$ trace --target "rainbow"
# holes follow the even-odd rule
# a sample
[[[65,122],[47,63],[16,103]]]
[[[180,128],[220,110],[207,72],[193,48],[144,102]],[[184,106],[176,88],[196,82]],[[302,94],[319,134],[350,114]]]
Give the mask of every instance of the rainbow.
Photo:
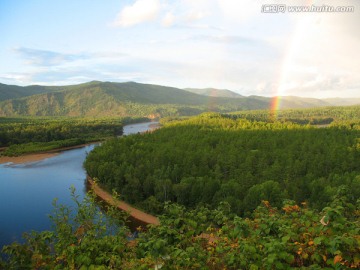
[[[270,109],[269,118],[274,121],[275,120],[278,118],[278,112],[280,108],[281,96],[274,96],[271,101],[270,105]]]
[[[282,62],[279,78],[276,84],[277,87],[275,88],[276,92],[271,101],[270,105],[270,109],[269,118],[273,120],[277,120],[279,111],[281,107],[282,98],[285,94],[288,85],[286,85],[289,73],[293,59],[298,48],[301,44],[301,38],[306,29],[303,18],[307,16],[301,16],[298,21],[293,32],[293,34],[287,47],[288,48],[285,54],[285,56]],[[305,5],[309,6],[314,4],[315,0],[307,0]]]

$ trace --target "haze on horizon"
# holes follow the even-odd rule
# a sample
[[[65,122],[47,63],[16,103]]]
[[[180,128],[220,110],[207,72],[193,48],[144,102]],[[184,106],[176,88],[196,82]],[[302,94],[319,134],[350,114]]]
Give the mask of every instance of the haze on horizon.
[[[229,89],[242,95],[259,95],[263,96],[288,95],[319,98],[338,97],[360,97],[360,4],[357,0],[334,1],[328,0],[257,0],[111,0],[105,1],[37,0],[21,1],[1,0],[0,5],[0,32],[3,38],[0,44],[0,83],[20,85],[65,85],[82,83],[94,80],[119,82],[132,81],[178,87]],[[354,7],[353,12],[262,13],[263,4],[284,4],[293,5]]]

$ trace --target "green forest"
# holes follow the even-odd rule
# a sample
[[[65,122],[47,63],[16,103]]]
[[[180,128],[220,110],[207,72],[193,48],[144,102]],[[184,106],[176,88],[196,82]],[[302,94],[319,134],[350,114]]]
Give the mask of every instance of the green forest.
[[[136,122],[150,121],[146,118],[74,118],[69,117],[49,118],[37,118],[33,117],[19,118],[0,118],[0,147],[5,147],[5,150],[0,154],[8,156],[15,156],[23,154],[50,150],[58,148],[67,147],[102,140],[116,136],[122,135],[122,128],[124,124]]]
[[[99,202],[91,190],[82,202],[72,188],[72,195],[77,207],[73,208],[54,202],[54,212],[50,217],[54,230],[24,234],[24,243],[15,243],[3,247],[0,269],[217,269],[359,269],[360,262],[360,106],[279,111],[275,116],[267,111],[243,111],[226,114],[206,113],[194,117],[166,118],[161,120],[162,127],[154,132],[118,137],[112,136],[120,131],[122,122],[113,120],[88,119],[78,118],[78,122],[68,119],[62,132],[55,118],[53,125],[45,124],[53,141],[64,132],[62,139],[70,140],[76,137],[65,137],[66,131],[90,134],[99,130],[109,138],[87,155],[84,165],[87,173],[116,198],[123,200],[159,217],[161,225],[132,228],[127,214],[110,205]],[[29,140],[31,132],[41,121],[31,124],[32,118],[26,119],[2,119],[3,127],[22,143],[37,143]],[[8,140],[8,145],[18,142]]]
[[[336,107],[331,107],[314,108],[298,109],[294,109],[280,110],[270,114],[268,110],[258,110],[242,111],[231,113],[234,118],[242,118],[253,121],[260,121],[273,122],[274,120],[278,121],[287,122],[291,122],[300,124],[304,125],[308,124],[313,125],[324,125],[329,124],[333,122],[338,122],[358,120],[360,119],[360,106],[348,106]]]
[[[170,122],[156,132],[110,140],[90,153],[85,163],[85,167],[90,176],[95,178],[109,190],[115,189],[125,200],[147,211],[158,214],[162,212],[164,202],[171,201],[191,208],[202,205],[214,208],[221,202],[229,202],[233,213],[247,217],[263,200],[268,200],[272,205],[280,207],[284,199],[290,199],[299,203],[307,201],[312,208],[321,209],[328,204],[339,186],[344,185],[349,189],[349,195],[353,203],[360,197],[360,122],[348,123],[337,122],[326,128],[320,128],[288,122],[271,122],[251,121],[239,118],[234,120],[234,115],[224,115],[213,113],[207,113],[187,120]]]

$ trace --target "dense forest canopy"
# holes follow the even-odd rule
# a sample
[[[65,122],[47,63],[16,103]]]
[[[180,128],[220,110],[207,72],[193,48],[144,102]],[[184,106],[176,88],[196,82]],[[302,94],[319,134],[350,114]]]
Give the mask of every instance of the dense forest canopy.
[[[122,129],[123,125],[132,122],[149,121],[149,119],[143,118],[73,118],[75,117],[41,118],[30,117],[24,118],[0,118],[0,147],[9,147],[1,154],[6,155],[18,155],[31,152],[44,151],[56,148],[71,146],[89,142],[102,140],[106,138],[122,135]]]
[[[338,123],[326,128],[319,128],[287,122],[272,122],[252,121],[228,115],[208,113],[182,121],[170,122],[156,132],[110,140],[95,149],[87,157],[85,167],[90,176],[98,179],[100,183],[110,190],[115,189],[125,200],[153,213],[160,213],[164,202],[172,201],[188,207],[203,205],[215,207],[222,201],[229,202],[232,212],[242,215],[251,213],[262,200],[268,200],[273,206],[280,206],[284,199],[291,199],[299,203],[306,201],[314,208],[321,209],[329,202],[339,186],[344,185],[349,188],[349,195],[353,202],[360,197],[360,121]]]
[[[269,113],[269,110],[258,110],[242,111],[231,113],[234,118],[244,118],[249,120],[264,121],[275,121],[292,122],[300,124],[307,124],[316,125],[329,124],[333,122],[342,121],[351,121],[360,119],[360,106],[345,106],[341,107],[325,107],[317,108],[295,109],[282,110],[276,111]]]
[[[268,109],[264,110],[245,110],[228,113],[227,117],[234,119],[246,119],[250,121],[273,122],[290,122],[302,125],[326,126],[330,124],[335,125],[341,125],[345,124],[348,125],[354,122],[354,125],[360,118],[360,106],[347,106],[337,107],[331,106],[333,107],[306,108],[302,109],[292,109],[276,110],[272,111]],[[173,121],[186,119],[188,116],[166,117],[160,119],[161,124]]]

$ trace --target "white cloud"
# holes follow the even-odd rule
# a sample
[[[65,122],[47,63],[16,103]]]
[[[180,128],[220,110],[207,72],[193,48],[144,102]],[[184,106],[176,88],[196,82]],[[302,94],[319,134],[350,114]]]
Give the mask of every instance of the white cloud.
[[[126,6],[122,9],[113,23],[114,26],[128,27],[145,22],[153,20],[157,17],[160,9],[160,0],[137,0],[134,4]]]
[[[298,15],[298,19],[297,26],[293,34],[293,40],[288,49],[287,61],[283,67],[283,78],[280,84],[278,92],[285,94],[291,94],[295,95],[299,93],[309,96],[313,96],[320,95],[329,96],[329,93],[340,92],[344,92],[356,88],[360,81],[359,69],[360,67],[360,55],[357,50],[360,46],[360,36],[357,31],[353,28],[355,22],[360,23],[360,17],[355,13],[308,13]]]
[[[73,65],[77,65],[82,62],[89,62],[102,60],[111,61],[115,61],[122,58],[127,55],[121,52],[111,51],[89,52],[66,53],[48,50],[39,49],[23,47],[18,47],[13,49],[13,51],[20,55],[22,59],[24,59],[26,64],[30,66],[50,67],[69,66]]]
[[[261,7],[263,3],[262,2],[264,1],[244,0],[241,1],[237,0],[218,0],[217,3],[219,7],[225,18],[231,21],[243,21],[252,17],[255,15],[261,15]]]
[[[165,27],[170,27],[174,24],[175,20],[175,17],[173,13],[169,12],[164,16],[164,18],[162,20],[162,25]]]
[[[36,49],[24,47],[14,48],[14,51],[19,54],[25,59],[26,59],[28,64],[32,65],[47,66],[59,65],[64,63],[87,59],[90,57],[88,54],[81,53],[73,54],[64,53],[48,50]]]
[[[342,0],[341,6],[355,5],[355,13],[301,13],[267,14],[261,13],[261,5],[266,4],[309,5],[306,0],[215,0],[125,0],[116,2],[122,4],[113,26],[124,27],[138,26],[130,29],[93,28],[87,33],[93,42],[84,42],[86,35],[66,35],[63,44],[51,39],[40,42],[45,50],[32,48],[39,41],[27,42],[20,40],[8,46],[16,49],[8,51],[1,43],[0,57],[3,63],[0,67],[0,81],[26,83],[47,82],[51,84],[58,82],[77,82],[96,79],[101,80],[117,81],[126,79],[147,83],[155,83],[179,87],[205,87],[226,88],[239,91],[244,95],[278,95],[280,86],[284,91],[279,94],[319,97],[335,95],[359,96],[360,90],[360,33],[358,29],[360,22],[360,0]],[[313,5],[341,5],[327,0],[316,0]],[[106,14],[92,19],[103,28],[103,21],[95,21],[110,15]],[[151,22],[151,32],[146,25]],[[67,33],[65,27],[62,33]]]
[[[180,0],[171,2],[165,0],[161,2],[161,9],[165,14],[162,20],[162,25],[166,27],[174,26],[179,27],[204,28],[197,26],[205,24],[201,21],[208,19],[213,15],[214,3],[215,0]],[[206,28],[210,28],[208,25]]]
[[[205,11],[201,10],[190,10],[186,15],[186,20],[187,22],[191,22],[195,21],[200,20],[210,15],[210,12]]]
[[[23,73],[17,73],[14,72],[10,73],[6,73],[0,74],[0,81],[8,84],[16,84],[27,85],[32,83],[32,78],[31,74]]]

